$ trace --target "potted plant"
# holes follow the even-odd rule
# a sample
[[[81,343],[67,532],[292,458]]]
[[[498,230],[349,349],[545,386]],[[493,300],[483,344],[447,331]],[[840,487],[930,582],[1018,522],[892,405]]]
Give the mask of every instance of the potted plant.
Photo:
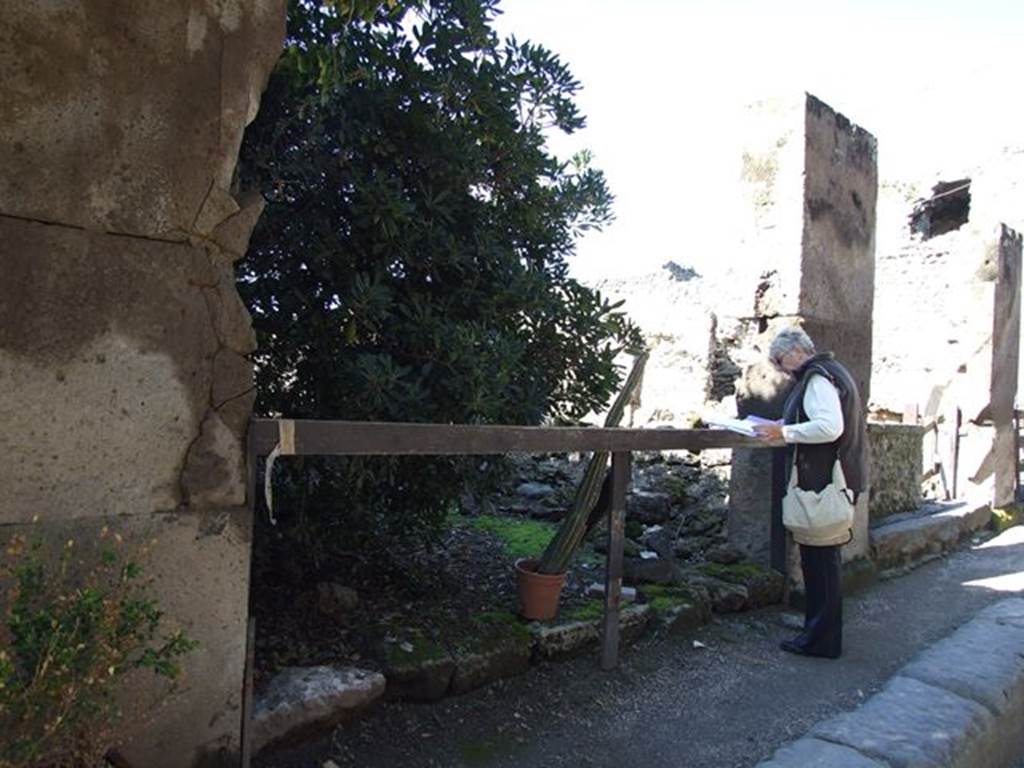
[[[565,583],[569,563],[585,537],[601,519],[601,513],[607,506],[607,492],[602,493],[606,483],[607,468],[610,454],[606,452],[595,452],[587,466],[570,511],[540,558],[521,559],[516,562],[517,591],[520,614],[526,619],[544,620],[553,618],[557,613],[560,596]],[[635,358],[631,372],[605,419],[605,428],[619,426],[626,407],[640,387],[648,353],[644,352]]]

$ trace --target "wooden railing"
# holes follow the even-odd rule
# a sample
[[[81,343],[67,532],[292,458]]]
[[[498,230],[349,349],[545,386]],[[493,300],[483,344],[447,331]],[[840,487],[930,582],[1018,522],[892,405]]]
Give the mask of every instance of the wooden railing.
[[[725,430],[592,428],[497,426],[256,419],[251,422],[248,441],[249,499],[253,503],[256,488],[255,461],[276,451],[278,455],[394,455],[478,455],[516,453],[563,453],[603,451],[612,453],[612,477],[601,662],[604,669],[611,669],[617,664],[623,559],[623,545],[626,495],[630,476],[631,452],[638,451],[728,449],[740,447],[761,448],[779,445]]]

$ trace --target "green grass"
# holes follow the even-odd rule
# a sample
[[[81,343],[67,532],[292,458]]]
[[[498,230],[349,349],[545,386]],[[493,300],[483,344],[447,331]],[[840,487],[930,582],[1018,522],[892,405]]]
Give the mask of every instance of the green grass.
[[[515,558],[539,557],[554,536],[557,528],[552,524],[529,519],[500,517],[488,514],[472,518],[464,517],[452,518],[458,524],[462,524],[473,529],[490,534],[501,541],[508,555]]]

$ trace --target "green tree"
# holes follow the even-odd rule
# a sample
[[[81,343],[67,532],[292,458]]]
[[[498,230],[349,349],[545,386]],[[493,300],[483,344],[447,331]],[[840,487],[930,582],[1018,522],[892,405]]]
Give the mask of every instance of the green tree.
[[[569,277],[566,262],[580,233],[610,222],[612,195],[586,152],[563,162],[547,150],[547,131],[575,132],[585,124],[574,102],[581,86],[555,54],[535,44],[499,40],[492,27],[497,0],[434,0],[383,6],[366,20],[329,4],[291,3],[287,46],[242,148],[241,183],[262,190],[269,203],[238,270],[239,290],[250,309],[257,335],[258,412],[301,418],[430,422],[536,424],[547,418],[569,422],[605,405],[622,377],[613,360],[622,349],[640,345],[637,330],[613,303]],[[334,520],[350,537],[369,531],[379,542],[431,529],[480,465],[441,458],[308,461],[303,471],[301,508],[330,506]]]

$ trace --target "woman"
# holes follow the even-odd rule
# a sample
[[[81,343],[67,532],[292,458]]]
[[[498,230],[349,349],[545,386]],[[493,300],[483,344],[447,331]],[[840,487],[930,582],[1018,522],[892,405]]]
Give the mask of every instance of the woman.
[[[804,490],[820,491],[832,481],[834,462],[839,460],[854,505],[859,493],[865,491],[867,478],[867,450],[862,402],[856,385],[849,371],[828,352],[817,354],[811,340],[802,329],[794,327],[780,331],[771,343],[769,356],[775,367],[795,379],[784,406],[782,424],[760,424],[756,431],[765,439],[786,441],[787,487],[795,464],[798,487]],[[841,545],[811,546],[800,543],[800,552],[806,602],[804,631],[795,638],[781,642],[784,651],[802,655],[839,658],[842,649]]]

